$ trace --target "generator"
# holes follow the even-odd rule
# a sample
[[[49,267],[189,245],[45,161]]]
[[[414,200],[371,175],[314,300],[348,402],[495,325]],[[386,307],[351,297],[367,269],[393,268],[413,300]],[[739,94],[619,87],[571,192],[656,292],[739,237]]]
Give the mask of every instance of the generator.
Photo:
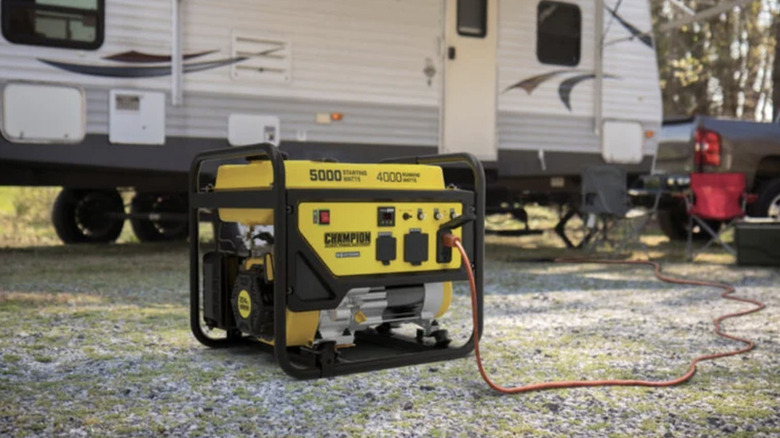
[[[202,153],[193,160],[189,180],[190,318],[194,336],[208,347],[228,347],[250,342],[272,352],[281,369],[295,378],[315,378],[451,359],[467,355],[474,347],[469,317],[461,327],[457,343],[439,320],[447,313],[453,296],[453,282],[467,280],[467,268],[472,270],[479,288],[477,311],[481,333],[484,236],[485,178],[481,162],[469,154],[456,154],[401,158],[372,164],[288,160],[274,145],[265,144],[221,149]],[[458,235],[472,264],[466,267],[460,254],[441,242],[444,234]],[[214,239],[201,236],[201,220],[213,223]],[[459,175],[460,185],[445,184],[445,174]]]

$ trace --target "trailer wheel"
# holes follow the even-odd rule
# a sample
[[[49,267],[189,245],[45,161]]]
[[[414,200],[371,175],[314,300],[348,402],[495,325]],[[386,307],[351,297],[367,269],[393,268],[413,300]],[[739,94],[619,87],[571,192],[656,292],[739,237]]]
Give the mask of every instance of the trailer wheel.
[[[762,190],[757,201],[755,210],[756,216],[763,217],[771,217],[776,219],[780,218],[780,178],[769,182]]]
[[[65,244],[88,243],[106,243],[115,241],[121,233],[125,220],[120,216],[124,214],[124,205],[121,197],[116,190],[79,190],[66,188],[61,191],[55,200],[52,211],[52,222],[58,236]],[[117,217],[111,217],[113,213]]]
[[[188,233],[188,221],[172,219],[165,220],[152,218],[131,218],[130,222],[135,235],[142,242],[152,242],[186,240]],[[176,193],[155,194],[151,193],[137,193],[131,202],[131,214],[143,214],[147,215],[164,214],[174,214],[186,217],[187,211],[187,203],[185,195]]]
[[[688,215],[685,209],[685,205],[681,203],[668,208],[658,211],[658,220],[659,226],[664,234],[672,241],[686,241],[688,234]],[[691,239],[696,240],[708,240],[711,236],[699,229],[695,229]],[[706,221],[708,225],[715,230],[720,228],[720,221]]]

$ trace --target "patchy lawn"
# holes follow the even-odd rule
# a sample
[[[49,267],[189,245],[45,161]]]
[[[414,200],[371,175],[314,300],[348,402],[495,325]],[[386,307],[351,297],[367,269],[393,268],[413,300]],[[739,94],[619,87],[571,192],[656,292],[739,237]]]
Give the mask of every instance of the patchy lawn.
[[[730,258],[711,252],[715,264],[679,263],[681,247],[656,236],[646,238],[652,254],[664,256],[669,273],[731,282],[738,287],[738,294],[764,300],[769,306],[764,312],[724,323],[728,331],[757,340],[757,349],[744,356],[704,363],[691,382],[671,389],[621,388],[576,389],[505,396],[494,393],[481,381],[472,356],[460,360],[312,381],[296,381],[284,375],[269,356],[251,347],[212,351],[195,342],[188,329],[188,269],[186,245],[41,246],[0,250],[0,436],[96,435],[295,436],[703,436],[735,434],[765,436],[780,434],[780,297],[777,293],[779,270],[736,267]],[[718,299],[719,290],[662,284],[644,267],[534,263],[528,259],[573,254],[553,246],[550,235],[513,238],[489,237],[483,348],[488,371],[506,385],[557,379],[643,378],[664,380],[683,374],[690,359],[697,354],[735,348],[739,344],[715,337],[710,321],[715,316],[748,306]],[[450,331],[464,333],[468,327],[468,304],[465,287],[459,285],[452,310],[442,322]]]
[[[653,258],[663,261],[670,274],[733,282],[741,295],[764,300],[769,306],[764,312],[724,323],[727,331],[756,340],[757,349],[747,355],[703,363],[692,381],[676,388],[588,388],[504,396],[494,393],[480,379],[473,358],[306,382],[287,378],[269,356],[252,347],[213,351],[198,344],[189,332],[187,247],[183,244],[139,245],[127,225],[117,245],[67,247],[60,245],[47,217],[57,189],[0,188],[0,436],[183,436],[616,436],[777,436],[780,432],[780,298],[776,292],[780,270],[736,267],[732,257],[715,248],[696,259],[697,263],[683,263],[684,244],[668,242],[652,225],[642,238]],[[719,290],[659,283],[646,268],[591,264],[577,265],[531,261],[562,256],[581,256],[584,252],[567,250],[551,232],[535,237],[488,237],[484,334],[482,344],[487,370],[504,385],[531,383],[544,380],[621,378],[670,379],[684,373],[692,356],[736,348],[739,344],[715,337],[710,320],[715,316],[750,306],[718,299]],[[469,333],[469,304],[464,285],[458,285],[452,308],[441,323],[455,336]],[[556,215],[543,208],[528,208],[533,228],[550,228]],[[516,229],[522,226],[505,215],[489,218],[491,228]],[[643,247],[633,244],[623,257],[644,258]],[[605,247],[584,255],[606,256]],[[569,230],[577,238],[576,219]]]

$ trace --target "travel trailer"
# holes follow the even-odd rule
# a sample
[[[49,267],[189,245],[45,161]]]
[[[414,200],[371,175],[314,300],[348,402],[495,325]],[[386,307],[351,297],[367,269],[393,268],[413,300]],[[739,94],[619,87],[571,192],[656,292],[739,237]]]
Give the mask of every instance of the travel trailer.
[[[546,197],[563,202],[578,193],[578,176],[585,165],[617,163],[634,175],[651,171],[661,119],[661,102],[648,1],[642,0],[193,0],[1,0],[0,77],[1,101],[0,185],[53,185],[65,187],[54,206],[53,219],[59,236],[67,242],[115,240],[128,217],[141,241],[186,238],[186,224],[176,220],[186,211],[186,175],[194,154],[203,150],[262,142],[275,143],[293,159],[337,159],[343,161],[374,162],[388,157],[468,151],[483,161],[494,189],[491,203]],[[137,193],[127,214],[116,187],[133,187]]]

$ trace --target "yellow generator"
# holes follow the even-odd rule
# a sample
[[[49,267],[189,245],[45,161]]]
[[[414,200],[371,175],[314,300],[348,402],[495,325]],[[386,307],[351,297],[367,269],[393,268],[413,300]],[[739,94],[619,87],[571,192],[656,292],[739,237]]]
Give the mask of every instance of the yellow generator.
[[[269,144],[209,151],[196,156],[190,174],[190,240],[191,328],[197,340],[210,347],[222,347],[252,341],[271,350],[283,370],[296,378],[313,378],[463,357],[473,349],[473,333],[467,332],[455,343],[438,321],[448,311],[453,293],[452,282],[468,278],[459,253],[442,244],[442,236],[451,233],[460,238],[470,258],[480,292],[482,288],[484,235],[484,172],[479,161],[471,155],[462,154],[407,158],[372,164],[285,160],[280,150]],[[214,242],[201,238],[199,221],[209,217],[214,225]],[[467,178],[461,188],[445,185],[445,173]],[[477,305],[481,328],[482,298],[480,294]]]

